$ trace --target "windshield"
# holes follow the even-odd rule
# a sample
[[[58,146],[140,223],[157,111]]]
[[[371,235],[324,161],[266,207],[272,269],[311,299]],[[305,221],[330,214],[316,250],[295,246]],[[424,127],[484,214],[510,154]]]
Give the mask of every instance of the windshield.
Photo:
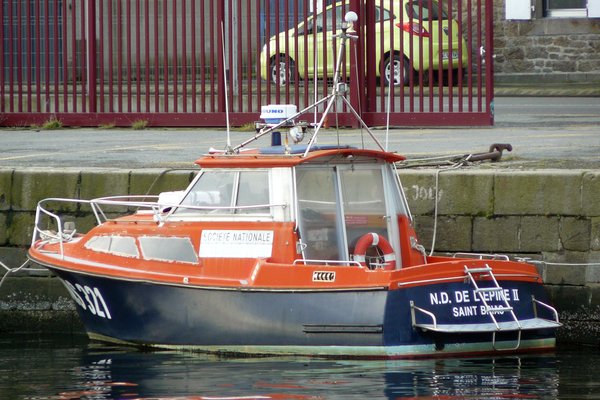
[[[185,206],[202,207],[196,209],[178,208],[175,213],[189,212],[219,214],[228,214],[269,213],[269,191],[268,170],[246,170],[242,171],[222,170],[205,170],[197,179],[192,187],[185,196],[181,204]]]

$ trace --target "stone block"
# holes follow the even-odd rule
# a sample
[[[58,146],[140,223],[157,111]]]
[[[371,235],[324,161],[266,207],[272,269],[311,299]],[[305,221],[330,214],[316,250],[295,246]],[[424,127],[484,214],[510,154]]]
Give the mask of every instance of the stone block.
[[[12,184],[14,169],[0,169],[0,210],[6,210],[10,209],[11,205],[12,197],[11,195],[12,191]]]
[[[35,211],[39,201],[46,198],[78,198],[79,184],[79,179],[80,175],[79,170],[57,169],[32,169],[16,170],[14,174],[12,189],[11,193],[12,199],[12,209],[19,211]],[[53,202],[47,205],[54,211],[75,211],[77,208],[77,204],[68,202]]]
[[[587,266],[586,275],[586,283],[589,284],[599,284],[600,282],[600,264],[592,264]],[[600,299],[598,299],[599,301],[599,305],[600,303]]]
[[[435,170],[400,170],[399,176],[403,186],[409,207],[413,215],[423,215],[434,214],[436,197],[435,174]],[[438,205],[444,201],[444,193],[440,191],[438,194]]]
[[[585,286],[587,269],[585,265],[581,264],[548,264],[546,267],[545,283],[548,284],[577,286]]]
[[[593,251],[600,251],[600,217],[594,217],[596,218],[591,218],[590,249]]]
[[[7,226],[7,213],[5,212],[0,212],[0,246],[3,246],[7,244],[8,238],[7,231],[8,233]],[[0,260],[2,260],[1,257]]]
[[[559,217],[535,216],[525,216],[521,218],[520,231],[519,250],[523,252],[557,251],[560,250],[559,229]]]
[[[414,218],[414,227],[420,244],[422,245],[429,251],[432,242],[433,232],[433,226],[434,222],[433,217],[427,216],[416,215]]]
[[[502,217],[490,218],[476,217],[473,221],[473,240],[472,249],[476,252],[504,252],[515,253],[519,251],[519,239],[520,217],[510,216],[508,217]]]
[[[581,199],[581,188],[583,173],[580,171],[562,170],[547,171],[497,172],[495,178],[494,192],[495,198],[494,213],[498,215],[580,215],[582,210]]]
[[[591,221],[588,219],[565,217],[566,218],[561,218],[559,230],[561,244],[565,250],[576,251],[590,251],[591,235]]]
[[[566,314],[572,317],[578,315],[581,317],[585,317],[585,315],[590,303],[590,289],[586,287],[576,286],[556,286],[547,284],[546,288],[547,288],[552,303],[557,310],[561,314],[561,318],[564,318]]]
[[[129,171],[125,170],[97,169],[87,169],[81,172],[80,195],[80,199],[91,199],[110,196],[124,196],[128,194],[129,184]]]
[[[471,252],[472,234],[472,218],[467,216],[458,216],[454,217],[443,216],[438,217],[437,234],[435,245],[435,251],[454,252]]]
[[[439,214],[453,215],[477,215],[482,216],[491,215],[493,211],[493,195],[494,175],[489,171],[472,170],[464,171],[451,171],[439,173],[439,185],[440,201],[438,205],[438,210]]]
[[[583,177],[582,182],[582,215],[587,216],[600,216],[600,172],[596,171],[591,172],[586,172]]]
[[[129,194],[134,195],[157,195],[162,192],[184,190],[189,184],[199,169],[186,171],[187,170],[172,170],[150,169],[144,169],[142,170],[132,170],[130,174],[130,185]]]
[[[7,244],[11,246],[29,246],[31,243],[35,219],[35,213],[31,212],[14,212],[12,216],[8,230],[8,239]],[[56,227],[52,227],[52,229],[56,229]]]
[[[95,169],[87,169],[81,172],[80,195],[80,199],[87,200],[103,197],[118,196],[127,196],[129,187],[129,171],[125,170]],[[105,212],[126,212],[128,207],[120,206],[112,206],[99,204],[100,208]],[[91,211],[91,208],[81,205],[80,209],[86,213]]]

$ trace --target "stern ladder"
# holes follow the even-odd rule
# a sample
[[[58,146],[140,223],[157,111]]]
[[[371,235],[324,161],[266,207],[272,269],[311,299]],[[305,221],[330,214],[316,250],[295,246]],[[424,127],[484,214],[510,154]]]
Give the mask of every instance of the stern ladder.
[[[520,348],[522,327],[520,322],[514,312],[513,308],[510,304],[504,292],[504,290],[499,284],[495,276],[491,267],[487,264],[483,267],[470,268],[465,265],[464,270],[466,277],[474,287],[474,292],[481,295],[479,297],[486,311],[486,314],[490,317],[497,329],[493,332],[493,339],[492,344],[495,350],[515,350]],[[502,329],[497,320],[495,314],[500,312],[508,312],[513,321],[510,323],[515,327],[510,330],[517,330],[517,342],[515,348],[506,348],[500,349],[496,347],[496,333]],[[499,298],[503,304],[498,306],[490,306],[485,295],[487,293],[497,293]],[[483,277],[489,276],[491,279],[491,286],[482,287],[477,283],[474,274],[481,274],[478,276]]]

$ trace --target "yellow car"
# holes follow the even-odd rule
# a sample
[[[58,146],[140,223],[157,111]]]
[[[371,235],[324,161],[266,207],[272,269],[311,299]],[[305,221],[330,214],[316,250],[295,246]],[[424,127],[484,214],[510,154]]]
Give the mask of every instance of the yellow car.
[[[391,70],[395,85],[408,84],[411,71],[439,70],[441,53],[441,68],[446,71],[458,69],[460,64],[463,68],[467,69],[467,48],[465,40],[460,38],[460,29],[457,22],[449,17],[436,1],[422,0],[386,0],[376,2],[375,11],[375,37],[377,78],[383,77],[385,84],[389,82]],[[308,17],[296,27],[272,36],[261,52],[261,78],[279,85],[284,85],[292,81],[299,75],[315,76],[314,45],[317,50],[317,78],[324,78],[324,64],[326,67],[327,77],[333,77],[339,42],[334,35],[340,33],[345,13],[349,11],[348,3],[338,2],[327,7],[325,11]],[[345,60],[347,72],[350,65],[350,46],[348,42]],[[324,43],[327,50],[326,63],[322,62]],[[459,64],[459,54],[462,59]]]

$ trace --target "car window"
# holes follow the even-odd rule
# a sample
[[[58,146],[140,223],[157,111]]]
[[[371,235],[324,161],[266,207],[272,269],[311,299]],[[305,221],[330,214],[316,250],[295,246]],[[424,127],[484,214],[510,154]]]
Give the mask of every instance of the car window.
[[[383,13],[382,14],[382,10],[380,7],[376,6],[375,9],[375,14],[376,22],[385,21],[389,20],[391,15],[389,10],[385,9],[383,9]],[[383,15],[383,19],[382,17]]]
[[[447,19],[447,15],[443,9],[440,10],[440,5],[436,2],[431,2],[431,8],[429,0],[419,0],[417,1],[411,1],[406,4],[406,10],[408,14],[409,18],[421,20],[440,20],[440,12],[441,10],[442,19]]]

